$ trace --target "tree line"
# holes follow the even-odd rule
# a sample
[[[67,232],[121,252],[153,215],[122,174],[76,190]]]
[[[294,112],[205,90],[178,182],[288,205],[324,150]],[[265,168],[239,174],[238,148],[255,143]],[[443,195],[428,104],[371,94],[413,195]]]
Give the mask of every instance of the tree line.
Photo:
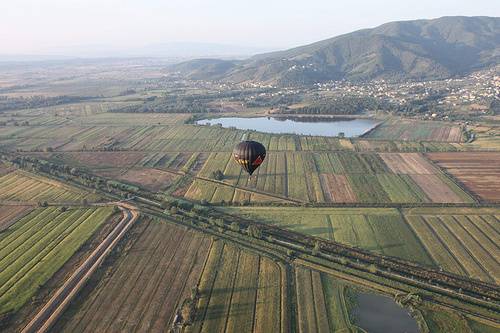
[[[322,114],[345,115],[350,115],[359,114],[369,110],[383,110],[390,111],[395,109],[394,105],[385,101],[371,97],[345,96],[331,99],[325,99],[318,101],[316,101],[308,105],[296,108],[290,108],[288,107],[280,109],[280,113],[293,114]]]
[[[70,96],[59,96],[51,97],[41,96],[19,97],[12,97],[0,96],[0,112],[4,111],[15,110],[31,109],[52,106],[64,104],[75,103],[80,102],[84,100],[90,99],[92,97]]]

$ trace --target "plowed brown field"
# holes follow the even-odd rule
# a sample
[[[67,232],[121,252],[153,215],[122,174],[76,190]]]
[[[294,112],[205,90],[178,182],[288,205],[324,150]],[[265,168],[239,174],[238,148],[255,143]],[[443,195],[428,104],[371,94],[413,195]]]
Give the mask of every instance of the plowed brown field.
[[[500,202],[500,153],[496,152],[467,152],[457,153],[452,152],[448,153],[431,153],[427,154],[430,158],[449,173],[455,177],[469,189],[487,201],[496,202]]]
[[[139,237],[126,252],[127,256],[121,256],[102,280],[81,303],[71,306],[66,318],[55,328],[63,332],[141,332],[150,331],[155,332],[166,331],[171,324],[177,307],[190,294],[191,288],[196,286],[205,263],[210,244],[209,238],[195,232],[161,222],[142,222],[146,224]]]
[[[136,152],[80,152],[78,153],[64,153],[60,155],[62,159],[66,160],[70,160],[89,167],[112,167],[119,168],[130,167],[134,165],[140,161],[145,155],[144,153]]]
[[[394,153],[382,153],[378,155],[384,160],[387,165],[394,173],[403,174],[434,174],[437,172],[436,168],[429,163],[423,156],[417,153],[406,153],[402,154]]]
[[[120,179],[144,187],[149,190],[154,191],[159,191],[166,188],[174,182],[179,176],[173,173],[168,172],[156,169],[146,168],[142,168],[140,169],[133,169],[129,170],[123,175],[118,178]]]
[[[348,181],[346,175],[325,174],[321,174],[320,177],[322,187],[326,197],[327,201],[334,202],[356,202],[357,198]]]
[[[429,198],[432,202],[441,203],[459,203],[466,201],[458,195],[440,179],[437,175],[418,174],[414,174],[410,176],[415,182],[424,192]]]

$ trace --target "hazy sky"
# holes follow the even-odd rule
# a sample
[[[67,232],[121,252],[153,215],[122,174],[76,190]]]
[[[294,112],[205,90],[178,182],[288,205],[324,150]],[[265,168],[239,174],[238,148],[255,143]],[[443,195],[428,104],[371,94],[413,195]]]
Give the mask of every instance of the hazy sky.
[[[79,45],[105,45],[111,47],[132,48],[154,43],[179,41],[216,43],[273,48],[282,48],[304,44],[362,28],[372,27],[389,21],[422,18],[434,18],[447,15],[477,15],[500,16],[500,5],[498,0],[422,0],[416,1],[394,0],[385,1],[369,0],[310,0],[304,1],[288,0],[129,0],[0,0],[0,54],[29,53],[60,53]]]

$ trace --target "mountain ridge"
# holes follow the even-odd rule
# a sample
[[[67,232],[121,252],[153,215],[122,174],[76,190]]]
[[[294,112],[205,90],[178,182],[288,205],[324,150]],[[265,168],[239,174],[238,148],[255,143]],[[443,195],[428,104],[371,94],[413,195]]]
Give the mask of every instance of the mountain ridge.
[[[500,18],[483,16],[472,17],[460,16],[446,16],[437,19],[389,22],[370,29],[363,29],[306,45],[286,50],[256,55],[243,61],[219,60],[205,61],[206,67],[200,65],[200,60],[175,65],[169,68],[193,79],[202,79],[221,80],[238,83],[245,82],[260,82],[281,85],[296,85],[344,79],[356,81],[382,78],[387,79],[441,79],[464,74],[500,63]],[[195,64],[199,66],[190,67]]]

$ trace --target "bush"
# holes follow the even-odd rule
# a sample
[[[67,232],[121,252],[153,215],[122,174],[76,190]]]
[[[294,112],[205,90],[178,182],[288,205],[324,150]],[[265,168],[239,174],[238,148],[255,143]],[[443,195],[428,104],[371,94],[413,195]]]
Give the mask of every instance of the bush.
[[[220,181],[224,179],[224,175],[222,171],[221,170],[217,170],[212,173],[212,178],[216,180]]]
[[[247,229],[247,234],[255,238],[261,239],[262,237],[262,231],[258,226],[254,225],[250,225]]]
[[[230,226],[230,228],[232,231],[239,232],[240,230],[240,225],[236,222],[232,222]]]

